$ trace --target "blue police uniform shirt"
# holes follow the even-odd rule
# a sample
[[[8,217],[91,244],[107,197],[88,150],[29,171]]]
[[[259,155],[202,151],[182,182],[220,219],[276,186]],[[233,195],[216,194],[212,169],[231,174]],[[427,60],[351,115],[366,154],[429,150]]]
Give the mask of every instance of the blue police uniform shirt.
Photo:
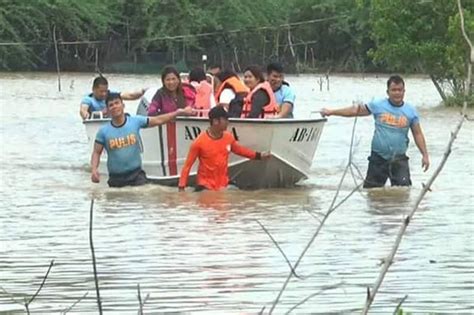
[[[121,126],[115,126],[110,122],[100,128],[96,136],[96,142],[104,146],[107,152],[107,166],[109,174],[114,174],[114,175],[127,173],[141,168],[142,163],[141,156],[141,146],[140,129],[148,127],[148,117],[138,115],[136,116],[131,116],[126,113],[126,122]]]
[[[375,129],[372,141],[372,151],[378,154],[382,157],[387,160],[393,159],[396,155],[404,155],[407,151],[409,142],[408,133],[409,129],[415,124],[419,123],[419,117],[415,108],[409,103],[405,102],[400,106],[395,105],[390,102],[388,98],[370,101],[367,105],[368,109],[374,117],[375,123]]]

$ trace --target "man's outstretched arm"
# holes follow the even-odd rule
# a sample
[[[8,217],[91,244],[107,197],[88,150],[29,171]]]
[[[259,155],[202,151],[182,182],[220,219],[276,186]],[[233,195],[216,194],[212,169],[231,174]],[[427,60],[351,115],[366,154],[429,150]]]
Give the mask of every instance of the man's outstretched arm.
[[[371,114],[368,109],[366,105],[362,104],[359,105],[353,106],[337,109],[332,109],[324,108],[321,110],[321,114],[323,117],[328,116],[337,116],[348,117],[363,116],[367,116]]]

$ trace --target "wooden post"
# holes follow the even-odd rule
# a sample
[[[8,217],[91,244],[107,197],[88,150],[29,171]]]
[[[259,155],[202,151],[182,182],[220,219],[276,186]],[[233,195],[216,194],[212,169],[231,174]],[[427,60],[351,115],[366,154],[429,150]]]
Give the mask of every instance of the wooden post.
[[[326,78],[327,90],[328,92],[330,90],[329,83],[329,70],[326,74]]]
[[[127,27],[127,58],[130,54],[130,50],[131,46],[130,39],[130,32],[129,27],[130,25],[129,18],[126,19],[127,23],[126,25]]]
[[[61,92],[61,86],[60,69],[59,56],[57,39],[56,36],[56,25],[54,25],[53,28],[53,37],[55,52],[56,65],[58,80],[58,91]]]
[[[98,52],[98,48],[96,46],[95,51],[95,71],[96,73],[100,73],[99,62]]]
[[[238,72],[241,72],[241,69],[238,57],[237,49],[238,48],[234,46],[234,54],[235,62],[237,66],[238,70]]]
[[[287,36],[289,48],[295,63],[297,74],[299,74],[299,69],[298,62],[295,51],[293,47],[293,44],[291,38],[291,31],[289,26],[288,29]]]
[[[275,55],[278,59],[279,55],[279,29],[277,29],[276,32],[277,32],[275,38]]]
[[[304,63],[306,67],[307,65],[307,58],[308,46],[309,45],[305,44],[304,57]]]

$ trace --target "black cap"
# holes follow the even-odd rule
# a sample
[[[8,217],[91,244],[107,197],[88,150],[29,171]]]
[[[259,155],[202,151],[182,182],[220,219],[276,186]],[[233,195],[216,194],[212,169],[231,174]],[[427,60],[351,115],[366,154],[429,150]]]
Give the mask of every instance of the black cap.
[[[218,106],[214,107],[210,110],[208,115],[210,120],[222,118],[229,118],[229,116],[226,110],[221,106]]]

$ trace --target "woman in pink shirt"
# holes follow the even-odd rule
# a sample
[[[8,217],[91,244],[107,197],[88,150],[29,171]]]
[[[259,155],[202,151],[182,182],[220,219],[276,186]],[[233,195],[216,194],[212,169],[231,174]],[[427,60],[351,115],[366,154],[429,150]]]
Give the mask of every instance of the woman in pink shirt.
[[[162,72],[161,78],[163,86],[157,91],[152,100],[148,109],[148,115],[152,116],[164,114],[176,111],[178,108],[193,107],[194,109],[196,94],[196,89],[191,85],[186,83],[182,83],[178,71],[173,66],[166,66]]]

